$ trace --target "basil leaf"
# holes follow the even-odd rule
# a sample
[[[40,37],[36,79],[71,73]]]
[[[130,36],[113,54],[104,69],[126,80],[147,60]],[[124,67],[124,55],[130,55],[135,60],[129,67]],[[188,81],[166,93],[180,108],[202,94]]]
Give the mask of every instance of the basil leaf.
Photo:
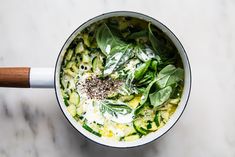
[[[131,33],[131,34],[127,36],[127,39],[135,39],[139,38],[148,37],[148,31],[149,30],[146,29],[142,30],[138,32]]]
[[[170,86],[168,86],[160,90],[150,94],[149,95],[151,105],[155,106],[156,107],[161,105],[169,99],[172,92],[172,87]]]
[[[142,64],[135,70],[134,75],[134,81],[137,81],[143,78],[143,77],[147,71],[149,66],[150,66],[151,62],[151,60],[148,61]]]
[[[137,87],[134,87],[133,83],[132,83],[134,79],[134,73],[130,72],[127,77],[126,80],[125,84],[125,88],[123,88],[127,91],[129,91],[125,93],[128,94],[130,95],[131,94],[138,94],[139,93],[136,88]]]
[[[100,111],[103,115],[106,112],[113,116],[118,117],[118,115],[126,115],[131,113],[132,111],[132,109],[126,104],[122,102],[110,100],[103,100],[105,101],[101,101],[100,106],[101,104],[100,109]]]
[[[143,94],[142,98],[140,102],[140,107],[145,104],[149,97],[152,105],[157,106],[163,102],[164,104],[164,100],[170,99],[169,98],[172,92],[172,87],[169,85],[172,85],[179,82],[179,81],[183,80],[184,74],[183,69],[179,68],[176,68],[176,67],[172,65],[168,65],[160,71],[156,79],[155,79],[148,85]],[[155,86],[153,85],[157,85],[159,89],[165,89],[159,93],[156,93],[160,91],[158,91],[150,94],[150,92],[150,90]],[[156,100],[156,103],[153,102]],[[151,99],[150,96],[151,94]]]
[[[151,68],[156,74],[157,70],[158,61],[154,60],[151,62],[150,68]]]
[[[169,75],[169,74],[173,73],[176,68],[174,65],[168,65],[166,66],[159,72],[158,77],[161,78],[165,76],[165,75]]]
[[[151,49],[147,47],[148,48],[143,48],[139,46],[136,46],[134,50],[135,52],[135,56],[136,54],[137,58],[144,62],[146,62],[151,59],[156,57],[155,53]]]
[[[177,49],[176,48],[172,42],[168,37],[164,37],[161,35],[165,33],[160,31],[159,30],[158,32],[156,28],[151,28],[151,23],[149,23],[148,26],[148,34],[149,40],[153,49],[154,50],[156,54],[160,56],[162,60],[168,60],[170,57],[170,59],[177,53]],[[158,36],[155,36],[153,30],[156,31]]]
[[[106,24],[103,24],[97,29],[96,34],[96,41],[98,46],[101,50],[104,55],[107,56],[110,52],[113,47],[123,43],[120,39],[113,35],[113,34],[109,28]]]
[[[132,53],[133,47],[133,45],[129,44],[127,44],[122,41],[116,36],[114,35],[106,24],[102,24],[97,30],[96,35],[96,39],[98,46],[101,50],[106,56],[107,57],[106,61],[106,65],[105,65],[103,74],[106,76],[110,74],[115,70],[116,70],[126,63],[134,54]]]
[[[131,45],[123,44],[122,45],[116,46],[111,50],[110,55],[108,55],[106,62],[106,64],[104,68],[104,76],[106,76],[110,74],[115,70],[116,70],[126,63],[134,54],[130,51],[132,51],[132,47]]]
[[[154,35],[151,28],[151,23],[148,24],[148,29],[149,33],[148,36],[149,34],[149,39],[154,50],[155,50],[158,54],[160,49],[159,45],[159,41]]]
[[[176,68],[174,72],[175,73],[172,73],[167,82],[166,86],[169,86],[174,84],[180,81],[183,81],[184,77],[184,73],[183,69],[179,68]]]
[[[168,65],[160,71],[157,77],[157,84],[159,88],[164,88],[164,87],[172,85],[179,82],[179,81],[183,81],[184,77],[184,73],[183,69],[179,68],[177,68],[173,65]]]
[[[153,80],[147,87],[144,93],[143,94],[142,99],[141,97],[140,105],[142,105],[147,101],[149,93],[152,87],[156,82],[158,80]]]
[[[155,77],[155,76],[154,72],[150,71],[147,71],[143,78],[135,84],[137,87],[140,86],[148,85],[150,82],[151,84],[151,82]]]

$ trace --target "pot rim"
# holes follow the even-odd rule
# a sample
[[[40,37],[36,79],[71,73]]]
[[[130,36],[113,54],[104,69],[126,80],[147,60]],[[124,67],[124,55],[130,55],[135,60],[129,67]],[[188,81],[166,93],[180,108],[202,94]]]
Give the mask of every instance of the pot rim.
[[[130,11],[115,11],[111,12],[108,12],[94,17],[88,20],[82,24],[69,36],[61,49],[56,61],[55,68],[54,79],[54,83],[56,98],[58,102],[59,106],[65,117],[73,127],[75,129],[81,134],[91,141],[101,145],[117,148],[128,148],[140,146],[150,143],[158,139],[168,132],[176,123],[179,119],[183,113],[188,102],[191,90],[192,80],[191,68],[187,54],[181,43],[174,33],[167,27],[163,24],[157,20],[147,15],[141,13]],[[185,73],[184,89],[181,97],[181,101],[178,106],[175,112],[164,126],[155,132],[151,133],[146,136],[132,142],[117,141],[104,139],[100,137],[94,135],[89,132],[82,127],[82,125],[77,123],[74,119],[68,112],[61,96],[60,91],[60,82],[59,80],[61,64],[64,56],[63,56],[68,46],[73,40],[79,32],[88,26],[93,23],[110,17],[114,17],[115,16],[128,16],[138,18],[147,21],[149,21],[165,33],[174,44],[177,48],[183,62]]]

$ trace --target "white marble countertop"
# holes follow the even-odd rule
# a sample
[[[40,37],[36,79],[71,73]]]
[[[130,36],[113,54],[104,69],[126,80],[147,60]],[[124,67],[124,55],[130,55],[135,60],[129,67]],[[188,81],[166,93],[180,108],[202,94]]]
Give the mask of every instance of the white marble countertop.
[[[182,156],[199,157],[235,157],[235,106],[234,102],[235,76],[235,0],[192,0],[178,1],[134,0],[50,0],[31,1],[25,0],[0,0],[0,66],[20,66],[43,67],[53,67],[60,49],[67,38],[81,23],[99,14],[110,11],[121,10],[137,11],[151,16],[159,20],[169,27],[178,37],[184,46],[191,62],[193,77],[193,85],[190,100],[186,109],[179,122],[165,136],[150,144],[133,149],[123,150],[104,147],[88,141],[74,130],[67,121],[60,110],[55,97],[54,91],[49,89],[14,89],[0,88],[0,157],[39,157],[68,156],[72,157],[83,156],[107,157],[111,156],[160,157]]]

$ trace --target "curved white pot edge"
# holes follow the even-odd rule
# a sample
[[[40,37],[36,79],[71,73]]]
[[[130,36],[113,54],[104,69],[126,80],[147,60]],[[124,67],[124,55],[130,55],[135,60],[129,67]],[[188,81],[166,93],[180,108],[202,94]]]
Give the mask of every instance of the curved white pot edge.
[[[54,68],[30,68],[30,72],[29,76],[30,88],[54,88]]]
[[[191,89],[192,78],[191,74],[191,70],[188,58],[186,53],[182,45],[179,40],[170,29],[163,24],[149,16],[140,13],[127,11],[118,11],[114,12],[111,12],[100,15],[93,18],[84,23],[78,28],[73,32],[64,45],[57,59],[55,75],[55,88],[57,99],[62,111],[67,119],[75,129],[90,140],[102,145],[111,147],[120,148],[129,148],[143,145],[151,142],[160,137],[170,130],[178,120],[182,114],[187,104]],[[61,64],[65,53],[67,48],[80,31],[90,25],[90,24],[109,17],[113,17],[114,16],[129,16],[142,19],[146,21],[150,21],[167,35],[172,41],[178,50],[182,60],[185,72],[185,80],[183,94],[180,103],[175,112],[167,123],[161,128],[158,131],[148,134],[148,136],[143,137],[135,141],[129,142],[118,141],[114,141],[109,139],[101,138],[91,133],[86,130],[80,125],[77,122],[69,113],[66,106],[64,103],[63,98],[59,90],[60,86],[60,82],[59,80]]]

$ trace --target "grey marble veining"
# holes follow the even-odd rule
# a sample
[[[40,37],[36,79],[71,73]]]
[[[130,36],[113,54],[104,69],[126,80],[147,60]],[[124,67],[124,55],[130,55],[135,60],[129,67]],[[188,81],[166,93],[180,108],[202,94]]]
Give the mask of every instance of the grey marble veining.
[[[156,157],[179,156],[202,157],[206,156],[217,157],[235,157],[235,107],[234,103],[235,73],[235,1],[231,0],[185,0],[181,1],[137,0],[88,0],[84,1],[78,0],[62,0],[58,1],[52,0],[31,1],[25,0],[18,1],[14,0],[0,0],[0,66],[20,66],[43,67],[53,67],[60,49],[67,38],[80,24],[97,15],[108,11],[125,10],[137,11],[151,16],[161,21],[173,31],[181,41],[187,52],[192,66],[193,82],[191,97],[185,112],[177,124],[164,136],[155,142],[141,147],[121,150],[102,146],[89,141],[72,128],[61,112],[55,98],[54,89],[12,89],[0,88],[0,157],[43,157],[52,156],[88,157],[92,156],[101,157],[117,156]]]

